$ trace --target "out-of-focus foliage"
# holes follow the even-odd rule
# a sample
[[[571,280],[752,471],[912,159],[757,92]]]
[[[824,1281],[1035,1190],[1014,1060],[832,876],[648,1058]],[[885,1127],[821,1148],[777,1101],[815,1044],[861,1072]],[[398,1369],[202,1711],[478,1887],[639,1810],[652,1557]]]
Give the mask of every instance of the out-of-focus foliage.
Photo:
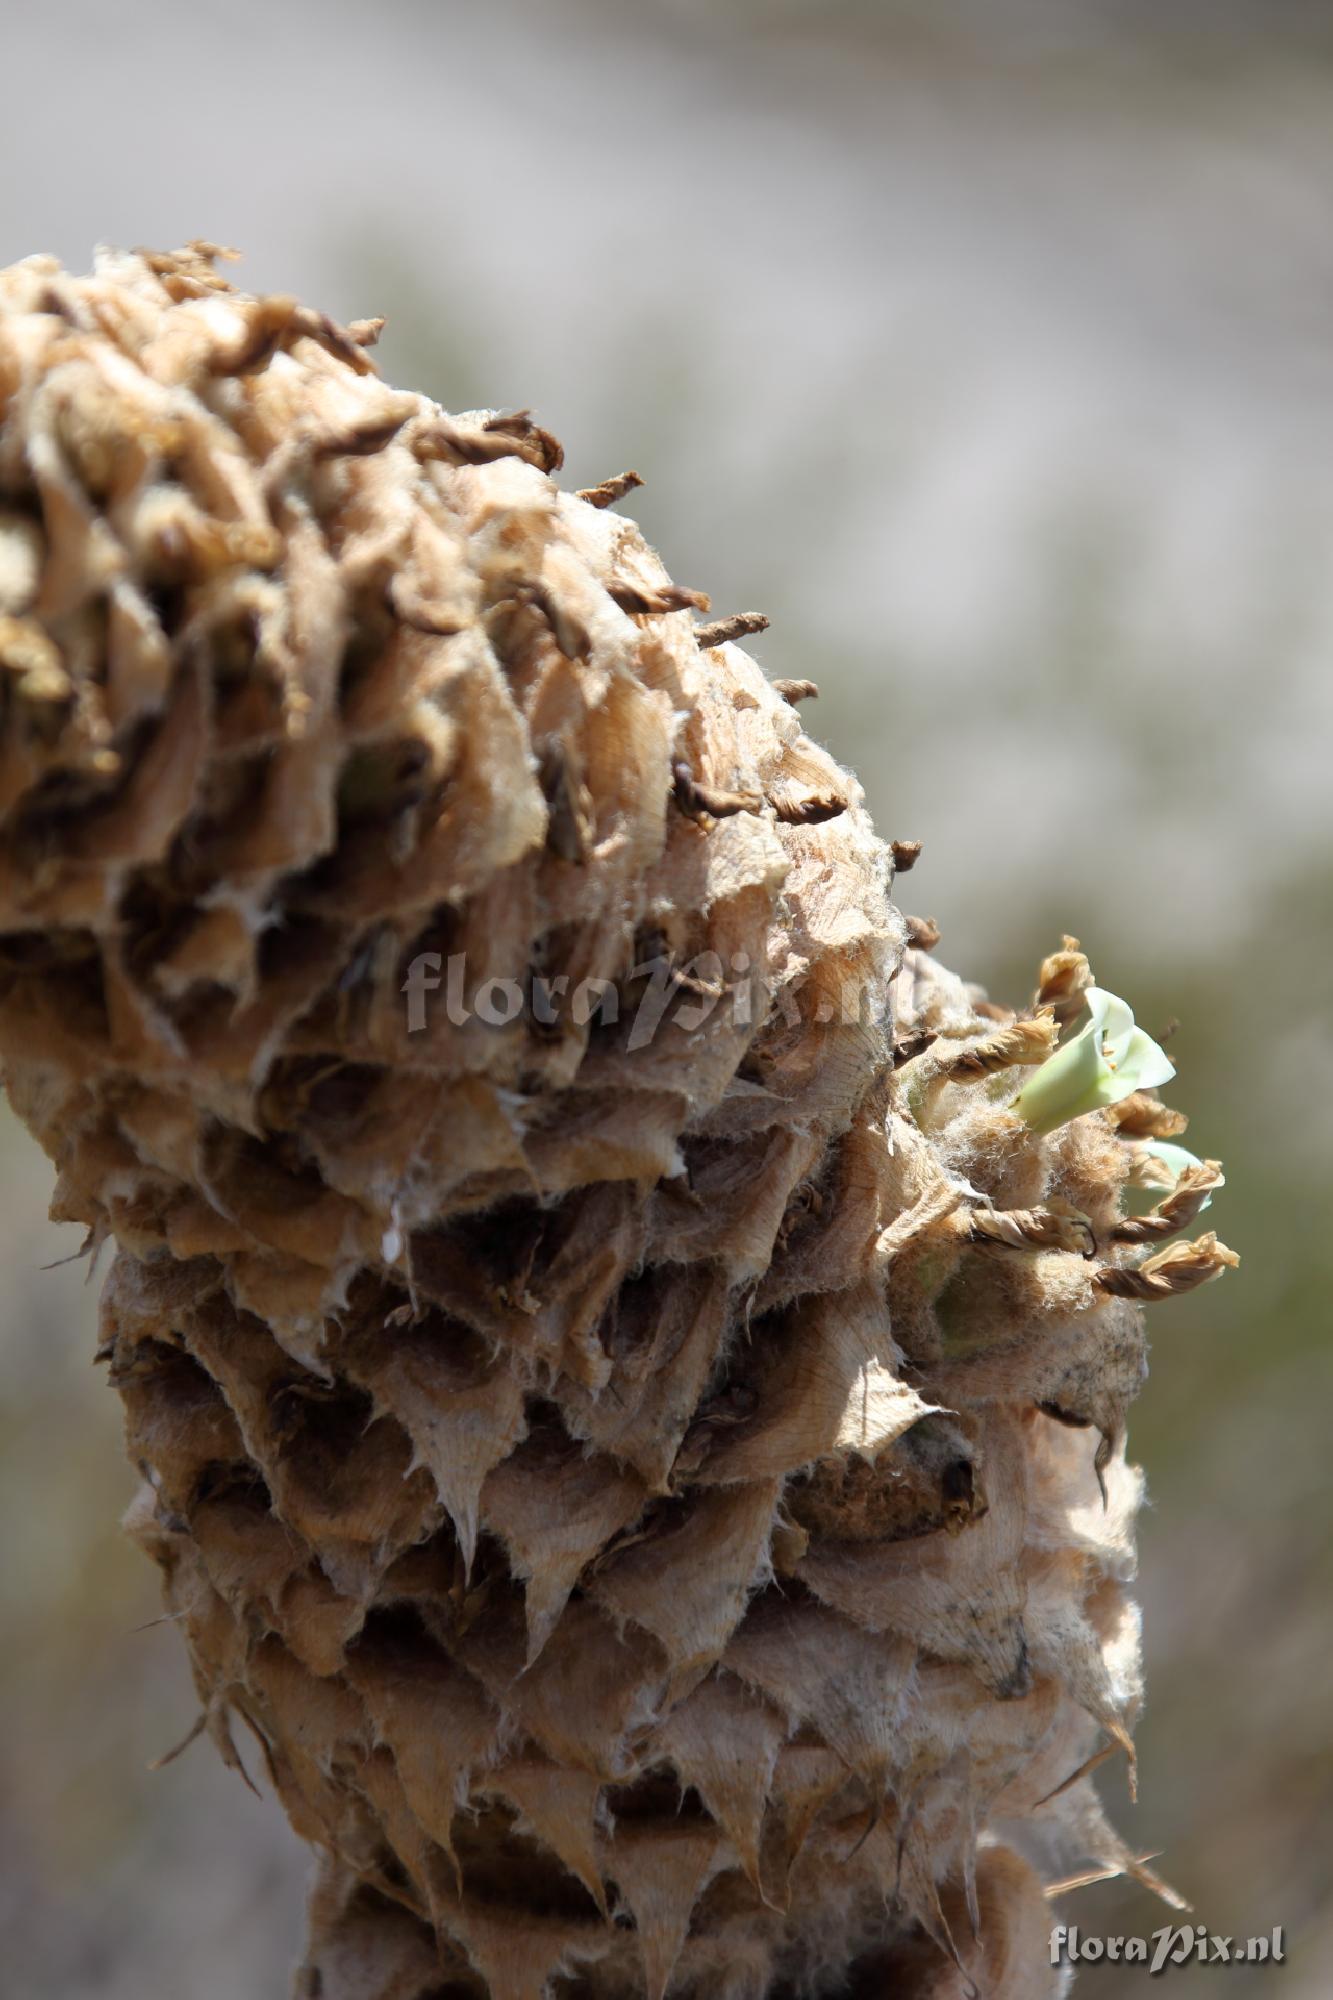
[[[884,834],[925,840],[907,901],[943,924],[942,956],[1013,998],[1064,930],[1077,930],[1098,974],[1169,1047],[1194,1151],[1226,1160],[1228,1183],[1207,1218],[1245,1258],[1238,1275],[1152,1312],[1153,1376],[1131,1429],[1156,1502],[1141,1530],[1150,1702],[1139,1735],[1143,1799],[1119,1821],[1223,1934],[1287,1927],[1287,1969],[1176,1972],[1186,1990],[1326,2000],[1333,1840],[1328,1312],[1333,1256],[1333,1054],[1326,1023],[1333,911],[1329,534],[1333,514],[1333,80],[1323,8],[1058,0],[623,6],[557,0],[538,8],[298,0],[277,18],[252,0],[214,11],[68,0],[7,27],[7,60],[28,79],[0,137],[0,262],[41,246],[82,266],[94,237],[168,242],[206,233],[248,248],[243,281],[297,290],[341,313],[388,312],[384,371],[455,405],[531,403],[568,444],[574,485],[635,464],[650,483],[630,504],[681,580],[775,619],[755,648],[770,671],[821,683],[806,723],[860,772]],[[186,1732],[194,1706],[169,1628],[132,1629],[156,1615],[153,1580],[114,1529],[129,1492],[113,1404],[92,1367],[92,1297],[81,1266],[37,1268],[77,1246],[42,1226],[47,1170],[9,1133],[2,1176],[0,1854],[11,1983],[30,1999],[245,2000],[276,1989],[298,1929],[302,1863],[279,1820],[197,1748],[152,1777],[143,1764]],[[1100,1884],[1058,1906],[1086,1932],[1149,1932],[1164,1918],[1139,1892]],[[1084,1970],[1078,1990],[1128,1997],[1142,1975],[1108,1966]]]

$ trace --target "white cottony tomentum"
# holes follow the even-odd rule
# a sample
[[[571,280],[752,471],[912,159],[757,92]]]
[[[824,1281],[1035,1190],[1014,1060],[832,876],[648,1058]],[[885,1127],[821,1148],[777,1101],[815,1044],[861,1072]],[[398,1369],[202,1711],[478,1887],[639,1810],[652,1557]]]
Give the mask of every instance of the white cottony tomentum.
[[[1160,1046],[1136,1024],[1127,1002],[1095,986],[1087,991],[1075,1033],[1034,1073],[1011,1107],[1039,1134],[1050,1132],[1071,1119],[1117,1103],[1137,1090],[1155,1087],[1170,1080],[1176,1071]]]

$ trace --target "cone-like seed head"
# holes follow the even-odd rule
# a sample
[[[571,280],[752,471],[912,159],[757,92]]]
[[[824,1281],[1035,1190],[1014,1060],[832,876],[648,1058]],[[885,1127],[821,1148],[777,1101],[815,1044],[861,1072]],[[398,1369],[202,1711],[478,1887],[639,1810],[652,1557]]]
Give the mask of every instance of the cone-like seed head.
[[[1120,1193],[1174,1124],[1146,1089],[1171,1071],[1067,939],[1031,1012],[1008,1015],[914,949],[889,893],[916,844],[880,845],[853,780],[808,738],[796,707],[732,641],[757,615],[695,625],[707,600],[676,585],[615,504],[637,480],[562,493],[559,446],[525,415],[455,415],[380,384],[356,327],[226,287],[209,244],[167,256],[106,254],[87,280],[35,258],[0,275],[0,1050],[12,1099],[58,1167],[54,1213],[115,1244],[101,1338],[143,1484],[129,1526],[161,1566],[215,1743],[244,1723],[296,1828],[324,1857],[301,1991],[328,2000],[424,2000],[432,1994],[760,1995],[774,1988],[1036,1996],[1052,1986],[1039,1877],[985,1828],[1040,1821],[1043,1865],[1142,1869],[1102,1819],[1086,1768],[1102,1743],[1128,1747],[1140,1695],[1131,1531],[1141,1481],[1123,1457],[1124,1412],[1144,1373],[1142,1305],[1213,1277],[1231,1257],[1213,1238],[1163,1246],[1221,1183],[1215,1166],[1153,1154],[1157,1208],[1127,1220]]]

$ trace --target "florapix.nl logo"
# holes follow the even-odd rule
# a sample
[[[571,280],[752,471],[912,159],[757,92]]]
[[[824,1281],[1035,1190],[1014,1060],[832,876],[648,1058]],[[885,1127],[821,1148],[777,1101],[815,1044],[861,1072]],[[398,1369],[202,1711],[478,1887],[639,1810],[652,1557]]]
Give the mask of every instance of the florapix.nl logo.
[[[657,949],[639,959],[621,980],[530,971],[524,978],[490,973],[477,979],[465,953],[418,952],[408,963],[402,985],[409,1034],[425,1033],[438,1009],[453,1027],[463,1028],[475,1021],[499,1030],[525,1019],[538,1034],[558,1035],[566,1022],[576,1029],[623,1024],[628,1051],[648,1046],[667,1021],[689,1033],[697,1032],[721,1009],[739,1030],[759,1025],[774,1006],[790,1027],[811,1019],[820,1024],[885,1025],[891,1016],[888,989],[849,977],[834,990],[796,978],[772,981],[757,970],[742,950],[727,957],[708,949],[683,962]]]
[[[1276,1926],[1268,1933],[1243,1939],[1211,1932],[1203,1925],[1167,1925],[1146,1937],[1083,1935],[1077,1926],[1056,1924],[1050,1932],[1050,1962],[1054,1965],[1074,1965],[1111,1962],[1143,1964],[1150,1976],[1160,1976],[1171,1969],[1189,1964],[1282,1964],[1285,1956],[1282,1925]]]

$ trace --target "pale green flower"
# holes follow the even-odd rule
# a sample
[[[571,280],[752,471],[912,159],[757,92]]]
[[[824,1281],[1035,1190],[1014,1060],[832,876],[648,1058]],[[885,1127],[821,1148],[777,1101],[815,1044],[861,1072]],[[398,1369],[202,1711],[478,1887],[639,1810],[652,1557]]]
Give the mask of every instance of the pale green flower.
[[[1135,1022],[1130,1006],[1112,993],[1093,987],[1087,990],[1077,1030],[1032,1076],[1011,1106],[1038,1133],[1047,1133],[1077,1116],[1117,1103],[1135,1091],[1163,1084],[1176,1074],[1162,1049]]]

